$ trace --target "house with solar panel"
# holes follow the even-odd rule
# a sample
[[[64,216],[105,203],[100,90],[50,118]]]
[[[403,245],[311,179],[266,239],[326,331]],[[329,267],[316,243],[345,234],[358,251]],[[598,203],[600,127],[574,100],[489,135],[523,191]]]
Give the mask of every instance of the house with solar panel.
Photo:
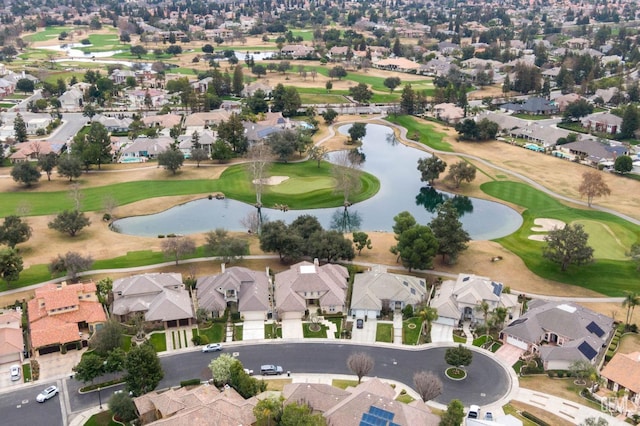
[[[388,273],[385,267],[378,265],[361,274],[356,274],[353,285],[352,298],[350,309],[350,315],[354,318],[377,318],[384,313],[399,312],[408,305],[415,307],[428,299],[428,290],[425,279],[413,276]]]
[[[461,323],[468,322],[472,325],[484,323],[484,314],[479,308],[483,301],[489,306],[489,312],[493,312],[496,308],[501,307],[507,309],[509,321],[516,318],[520,315],[521,307],[516,295],[505,293],[503,284],[492,280],[486,277],[477,276],[472,274],[459,274],[456,280],[446,280],[436,290],[430,305],[438,311],[437,323],[450,326],[457,326]]]
[[[575,361],[584,360],[596,365],[601,359],[605,352],[614,330],[614,323],[613,319],[576,304],[565,302],[535,300],[529,303],[529,310],[502,330],[500,334],[500,340],[521,350],[540,357],[546,370],[566,370]]]

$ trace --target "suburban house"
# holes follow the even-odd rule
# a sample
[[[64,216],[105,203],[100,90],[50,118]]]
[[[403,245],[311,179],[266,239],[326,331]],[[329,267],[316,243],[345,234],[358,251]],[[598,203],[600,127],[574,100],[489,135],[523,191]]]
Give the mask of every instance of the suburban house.
[[[600,375],[607,380],[606,387],[615,392],[623,390],[627,391],[629,400],[635,404],[640,406],[640,352],[635,352],[627,354],[616,353],[613,357],[601,371]]]
[[[129,78],[130,77],[136,79],[136,74],[134,71],[130,70],[126,70],[114,69],[109,78],[116,84],[125,84],[128,77]]]
[[[489,307],[489,312],[493,312],[496,308],[501,307],[506,309],[508,313],[507,319],[517,318],[520,314],[520,305],[516,295],[505,293],[503,284],[495,282],[488,278],[469,274],[459,274],[457,279],[444,281],[436,290],[430,305],[438,311],[438,323],[457,327],[460,322],[470,321],[472,324],[484,322],[484,314],[479,308],[482,302],[486,302]]]
[[[169,102],[167,96],[167,92],[161,89],[132,89],[124,91],[127,99],[128,106],[133,109],[148,109],[161,107]]]
[[[354,280],[349,314],[355,318],[375,318],[380,316],[383,311],[400,311],[408,305],[415,307],[426,300],[428,295],[428,290],[425,279],[412,276],[388,273],[385,267],[378,265],[361,274],[356,274]]]
[[[546,370],[566,370],[574,361],[585,360],[595,365],[605,351],[613,331],[613,319],[585,308],[579,305],[567,302],[552,302],[541,300],[534,300],[528,303],[529,310],[502,330],[500,334],[500,340],[529,353],[539,355]]]
[[[103,125],[108,131],[113,132],[121,133],[128,132],[130,124],[133,122],[133,119],[126,117],[118,117],[102,115],[101,114],[93,117],[92,122],[97,122]]]
[[[593,139],[585,139],[565,144],[558,147],[561,151],[574,157],[578,157],[582,163],[596,167],[599,163],[607,162],[612,164],[619,155],[628,155],[628,148],[621,144],[608,142],[603,143]]]
[[[40,355],[77,348],[82,342],[87,340],[91,334],[100,328],[107,320],[106,314],[96,295],[96,286],[93,282],[74,284],[67,284],[63,282],[56,284],[45,284],[35,290],[35,297],[28,302],[28,317],[30,332],[30,343],[32,351],[37,351]]]
[[[171,137],[161,136],[156,138],[140,137],[137,138],[123,148],[121,152],[120,162],[126,161],[127,159],[144,157],[147,158],[154,158],[159,154],[169,149],[174,140]]]
[[[456,123],[463,119],[465,115],[464,110],[453,103],[441,103],[433,106],[433,115],[440,120],[445,121],[449,123]]]
[[[222,426],[250,425],[255,423],[256,419],[253,413],[253,409],[258,401],[255,397],[246,400],[232,388],[227,388],[223,391],[218,390],[215,386],[207,385],[203,385],[193,388],[188,387],[172,388],[166,391],[156,391],[134,398],[134,403],[142,421],[142,425],[156,424],[166,426],[198,425],[211,424]]]
[[[395,71],[409,73],[411,72],[416,73],[420,69],[420,65],[418,63],[402,57],[397,57],[395,58],[391,58],[383,59],[373,63],[373,67],[379,69],[391,71]]]
[[[58,98],[61,104],[61,109],[65,111],[74,111],[79,109],[83,107],[83,101],[84,97],[83,92],[79,89],[75,87],[72,87],[68,89],[61,95]]]
[[[211,152],[213,144],[215,144],[216,140],[216,132],[206,129],[199,132],[197,132],[198,136],[198,142],[201,146],[207,153]],[[186,134],[178,136],[178,145],[179,149],[183,154],[185,158],[190,158],[193,145],[193,134]]]
[[[223,262],[221,274],[202,277],[198,278],[196,286],[198,304],[199,308],[206,310],[211,317],[221,317],[224,311],[228,307],[244,316],[245,320],[266,320],[268,315],[271,311],[271,305],[270,288],[271,284],[269,271],[258,272],[242,267],[232,267],[227,269]]]
[[[287,56],[296,59],[297,59],[315,55],[315,48],[302,45],[284,45],[280,50],[280,54],[283,56]]]
[[[266,138],[271,134],[279,132],[284,130],[293,128],[293,124],[289,118],[283,117],[281,112],[273,113],[275,112],[268,112],[264,114],[264,119],[254,123],[255,122],[244,121],[243,125],[245,129],[244,133],[249,142],[259,142]]]
[[[271,97],[273,89],[269,84],[264,83],[260,81],[257,81],[246,85],[241,92],[241,96],[246,98],[251,97],[257,92],[255,91],[262,90],[266,98]]]
[[[160,115],[151,115],[143,117],[141,120],[147,127],[157,127],[170,129],[177,125],[180,125],[182,121],[182,116],[177,114],[164,114]]]
[[[523,103],[508,103],[501,105],[501,109],[505,111],[520,114],[543,115],[550,115],[558,113],[559,110],[557,105],[553,102],[541,97],[530,97]]]
[[[292,265],[290,269],[279,273],[275,275],[275,294],[276,310],[280,319],[298,319],[310,312],[314,312],[319,309],[328,313],[346,312],[347,281],[350,275],[344,266],[333,264],[327,264],[320,266],[316,258],[313,263],[305,261]]]
[[[23,339],[22,320],[22,311],[10,310],[0,313],[0,364],[17,363],[21,364],[23,360],[24,343]]]
[[[582,126],[592,131],[614,135],[621,131],[622,119],[621,117],[606,112],[604,113],[596,113],[586,116],[581,119]]]
[[[112,306],[112,314],[123,322],[128,320],[138,313],[142,313],[146,322],[157,324],[161,324],[166,328],[191,325],[195,316],[192,302],[188,292],[182,282],[182,277],[180,273],[149,273],[118,279],[113,282],[112,291],[114,300]]]
[[[17,163],[29,161],[37,162],[39,158],[50,153],[60,154],[61,151],[66,144],[65,143],[40,140],[35,140],[14,144],[13,147],[14,151],[9,157],[12,163]]]
[[[215,111],[195,113],[188,115],[185,119],[184,126],[188,135],[196,131],[201,132],[203,129],[218,125],[221,121],[228,121],[231,116],[231,113],[223,109],[213,110]]]
[[[560,112],[564,112],[566,110],[567,106],[577,101],[585,99],[581,95],[574,93],[564,94],[553,99],[558,108]]]

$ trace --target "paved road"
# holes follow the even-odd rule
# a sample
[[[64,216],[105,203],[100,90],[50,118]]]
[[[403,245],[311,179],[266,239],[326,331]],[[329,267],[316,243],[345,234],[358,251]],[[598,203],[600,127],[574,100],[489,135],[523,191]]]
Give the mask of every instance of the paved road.
[[[15,426],[26,426],[41,425],[54,426],[66,424],[66,410],[64,407],[64,399],[62,394],[54,397],[44,403],[38,403],[35,399],[37,394],[43,389],[51,385],[55,384],[60,387],[59,383],[53,382],[44,382],[33,386],[16,389],[8,393],[0,394],[0,414],[1,412],[0,424]],[[65,420],[63,423],[63,412]]]

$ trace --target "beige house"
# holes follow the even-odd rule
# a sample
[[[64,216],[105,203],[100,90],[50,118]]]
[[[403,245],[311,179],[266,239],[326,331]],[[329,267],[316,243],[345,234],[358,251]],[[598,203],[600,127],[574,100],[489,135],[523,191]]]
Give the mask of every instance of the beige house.
[[[68,285],[63,282],[58,284],[47,284],[35,290],[35,297],[28,302],[28,318],[30,330],[30,336],[31,350],[42,354],[78,348],[78,344],[85,340],[107,320],[106,314],[96,295],[96,286],[93,282]]]
[[[616,392],[623,390],[627,390],[629,400],[635,404],[640,406],[640,352],[635,352],[627,354],[617,353],[613,357],[600,373],[602,377],[607,380],[607,388]]]
[[[24,346],[22,327],[22,312],[12,310],[0,313],[0,364],[9,363],[22,363]]]
[[[271,302],[269,291],[271,284],[269,270],[258,272],[242,267],[233,267],[226,269],[223,263],[221,274],[202,277],[198,279],[196,285],[198,306],[212,316],[217,317],[221,316],[226,307],[230,307],[240,313],[247,320],[266,320],[268,314],[271,310]]]
[[[399,57],[391,58],[383,59],[373,63],[373,67],[376,68],[390,71],[407,72],[416,72],[420,69],[421,65],[416,62],[410,60],[405,58]]]
[[[121,321],[125,321],[138,313],[142,313],[146,322],[164,325],[165,328],[191,325],[195,316],[190,296],[183,283],[181,273],[151,273],[122,278],[114,281],[112,289],[114,300],[112,306],[112,313]]]
[[[302,318],[306,313],[314,312],[318,309],[328,313],[346,312],[347,285],[349,274],[346,268],[340,265],[332,264],[327,264],[320,266],[317,259],[313,263],[305,261],[292,265],[290,269],[279,273],[275,275],[275,296],[276,310],[280,319],[293,319]]]
[[[464,118],[464,110],[452,103],[442,103],[433,106],[433,115],[437,118],[443,121],[450,123],[456,123]]]
[[[228,121],[232,114],[228,111],[223,109],[213,110],[215,111],[195,113],[188,115],[185,119],[184,125],[187,134],[191,134],[195,131],[201,132],[203,129],[218,125],[223,121]]]

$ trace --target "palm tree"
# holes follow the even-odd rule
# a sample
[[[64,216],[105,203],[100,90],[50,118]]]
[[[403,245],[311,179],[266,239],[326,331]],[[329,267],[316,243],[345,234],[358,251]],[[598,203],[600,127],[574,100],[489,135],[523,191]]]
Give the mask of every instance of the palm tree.
[[[419,315],[422,319],[422,334],[427,335],[430,331],[432,322],[438,319],[438,313],[436,308],[425,306],[420,310]],[[426,328],[425,326],[426,323]]]
[[[504,307],[497,307],[492,313],[493,320],[495,325],[498,329],[502,328],[506,319],[508,315],[508,310]]]
[[[632,317],[635,306],[640,305],[640,295],[635,292],[626,292],[625,298],[622,303],[622,306],[627,308],[626,323],[626,328],[630,326],[631,317]]]
[[[482,312],[484,321],[485,329],[485,336],[488,336],[488,318],[490,310],[490,307],[488,303],[484,300],[482,300],[479,305],[475,306],[475,310],[479,312]]]

